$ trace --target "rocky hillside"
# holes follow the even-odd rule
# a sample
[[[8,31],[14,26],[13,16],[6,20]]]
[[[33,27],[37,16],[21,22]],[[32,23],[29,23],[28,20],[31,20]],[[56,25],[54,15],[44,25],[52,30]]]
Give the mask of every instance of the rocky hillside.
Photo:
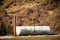
[[[6,14],[8,18],[6,18],[7,20],[6,21],[8,21],[8,23],[10,23],[10,26],[12,24],[13,27],[13,24],[12,23],[13,23],[13,21],[10,22],[10,20],[13,20],[13,17],[11,16],[11,18],[9,16],[8,14],[15,14],[17,19],[16,19],[16,25],[19,25],[19,26],[43,26],[43,25],[49,25],[51,27],[51,33],[58,33],[59,34],[60,33],[60,14],[59,13],[60,13],[59,9],[60,10],[60,0],[4,0],[0,2],[0,7],[2,7],[0,9],[2,12],[6,11]],[[8,21],[8,18],[11,19]],[[0,14],[3,14],[3,13],[0,13]],[[6,22],[3,22],[3,23],[6,23]],[[9,30],[7,29],[7,30]],[[4,11],[3,11],[4,10]],[[1,16],[1,15],[0,15]],[[12,18],[12,19],[11,18]]]

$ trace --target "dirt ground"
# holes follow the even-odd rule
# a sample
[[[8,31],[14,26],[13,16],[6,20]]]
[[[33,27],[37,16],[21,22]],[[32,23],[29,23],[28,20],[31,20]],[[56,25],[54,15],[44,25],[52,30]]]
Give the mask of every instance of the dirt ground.
[[[18,36],[14,37],[10,38],[12,37],[8,38],[9,37],[5,38],[3,38],[1,39],[0,37],[0,40],[60,40],[60,36],[54,35],[39,35],[37,36]]]

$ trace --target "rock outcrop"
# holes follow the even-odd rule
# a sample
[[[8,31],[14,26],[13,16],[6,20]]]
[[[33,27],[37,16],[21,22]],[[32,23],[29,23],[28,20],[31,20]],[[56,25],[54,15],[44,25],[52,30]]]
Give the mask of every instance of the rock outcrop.
[[[59,34],[60,33],[60,11],[59,11],[60,10],[60,0],[16,0],[16,1],[12,0],[10,2],[8,2],[9,0],[7,1],[5,0],[6,1],[6,3],[4,1],[2,3],[5,3],[4,5],[2,4],[2,6],[0,6],[1,7],[1,11],[2,9],[5,10],[7,12],[7,15],[9,14],[15,14],[16,15],[16,24],[17,26],[43,26],[44,25],[44,26],[47,25],[51,27],[51,33],[53,33],[53,34]],[[11,26],[13,26],[13,21],[10,21],[10,20],[13,20],[13,17],[12,16],[9,17],[9,16],[7,16],[8,17],[7,19],[9,18],[9,22],[8,23],[11,24]],[[1,14],[1,13],[0,14]],[[10,18],[11,17],[11,18]],[[5,21],[5,20],[4,20]],[[5,22],[4,22],[5,23]]]

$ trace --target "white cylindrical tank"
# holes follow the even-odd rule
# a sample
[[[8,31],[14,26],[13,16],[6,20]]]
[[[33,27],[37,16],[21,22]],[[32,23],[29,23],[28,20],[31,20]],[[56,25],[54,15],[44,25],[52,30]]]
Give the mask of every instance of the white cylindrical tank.
[[[34,27],[32,26],[16,26],[16,35],[28,35],[32,33],[33,33],[34,29]]]
[[[38,34],[49,34],[50,32],[50,27],[48,26],[35,26],[35,33]]]
[[[50,31],[50,27],[48,26],[16,26],[16,35],[24,35],[37,34],[48,34]]]

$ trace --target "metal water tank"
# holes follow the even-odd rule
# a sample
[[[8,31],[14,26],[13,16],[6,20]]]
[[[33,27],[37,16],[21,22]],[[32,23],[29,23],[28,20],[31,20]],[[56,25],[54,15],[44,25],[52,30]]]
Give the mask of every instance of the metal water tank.
[[[32,26],[16,26],[16,35],[28,35],[32,33],[33,33],[34,29],[34,27]]]
[[[29,35],[34,34],[32,35],[37,34],[37,35],[40,34],[49,34],[50,30],[50,27],[48,26],[16,26],[16,35]]]
[[[50,32],[50,27],[48,26],[35,26],[35,33],[38,34],[49,34]]]

